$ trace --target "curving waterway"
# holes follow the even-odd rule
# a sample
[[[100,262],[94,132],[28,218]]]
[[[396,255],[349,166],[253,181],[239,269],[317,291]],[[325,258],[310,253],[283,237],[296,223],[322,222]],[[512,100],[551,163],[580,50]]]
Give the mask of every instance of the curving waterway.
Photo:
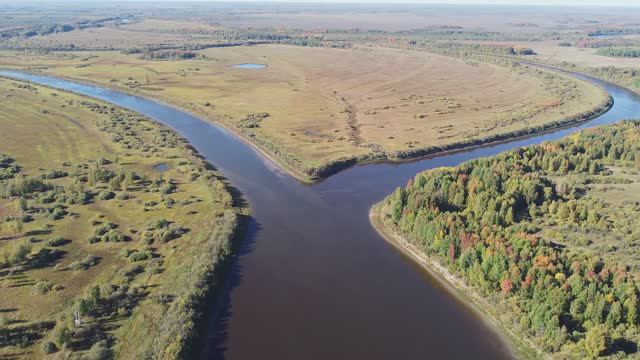
[[[378,163],[355,166],[314,185],[300,183],[224,129],[165,104],[98,87],[42,76],[10,71],[0,71],[0,75],[72,91],[110,102],[143,114],[174,129],[187,139],[243,193],[251,204],[253,216],[247,237],[232,267],[223,306],[208,309],[218,317],[209,332],[202,350],[202,358],[252,359],[498,359],[511,357],[509,350],[492,330],[471,311],[443,289],[427,274],[380,237],[368,222],[369,207],[422,170],[443,166],[452,166],[473,158],[493,155],[511,148],[559,138],[581,129],[637,116],[640,112],[640,96],[626,89],[584,76],[576,75],[604,87],[616,101],[609,112],[580,125],[493,145],[402,163]]]

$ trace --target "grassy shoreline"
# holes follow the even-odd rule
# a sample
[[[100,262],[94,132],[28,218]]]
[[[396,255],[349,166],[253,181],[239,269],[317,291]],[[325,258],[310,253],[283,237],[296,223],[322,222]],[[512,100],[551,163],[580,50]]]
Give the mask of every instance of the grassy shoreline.
[[[370,208],[369,219],[372,226],[383,239],[410,258],[424,270],[444,288],[449,293],[471,310],[496,333],[502,343],[508,347],[514,358],[535,359],[540,358],[542,353],[533,343],[519,337],[502,324],[490,311],[491,305],[487,299],[465,284],[463,280],[453,274],[433,258],[426,255],[383,221],[383,203],[377,203]]]

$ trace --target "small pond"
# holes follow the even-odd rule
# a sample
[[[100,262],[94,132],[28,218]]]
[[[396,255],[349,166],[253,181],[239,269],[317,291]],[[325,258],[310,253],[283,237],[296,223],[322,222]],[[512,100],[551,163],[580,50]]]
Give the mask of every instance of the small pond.
[[[243,63],[241,64],[231,65],[232,68],[243,69],[263,69],[267,67],[268,66],[264,64],[250,63]]]
[[[158,172],[164,172],[168,170],[169,166],[167,163],[159,163],[153,166],[153,170],[157,171]]]

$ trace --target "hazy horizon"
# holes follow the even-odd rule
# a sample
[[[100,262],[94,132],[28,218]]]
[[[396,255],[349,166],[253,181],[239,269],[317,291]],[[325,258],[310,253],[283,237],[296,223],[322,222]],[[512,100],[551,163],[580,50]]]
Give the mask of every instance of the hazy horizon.
[[[388,0],[277,0],[261,0],[257,1],[253,0],[118,0],[111,3],[134,2],[163,2],[168,3],[172,2],[227,3],[259,3],[263,4],[270,3],[280,3],[284,4],[289,3],[293,4],[297,3],[314,4],[361,4],[394,5],[410,4],[431,5],[492,5],[515,6],[601,6],[617,6],[640,7],[640,2],[633,0],[404,0],[396,2]],[[101,1],[95,0],[29,0],[22,2],[22,4],[45,3],[62,3],[75,2],[90,3],[92,2],[101,3]],[[9,4],[20,6],[12,0],[0,0],[0,4]]]

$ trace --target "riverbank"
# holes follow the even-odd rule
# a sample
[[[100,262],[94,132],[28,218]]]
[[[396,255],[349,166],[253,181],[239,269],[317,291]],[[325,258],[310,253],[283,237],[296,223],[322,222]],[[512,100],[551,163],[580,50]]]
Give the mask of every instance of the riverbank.
[[[384,221],[385,210],[382,203],[377,203],[370,208],[369,219],[372,226],[378,233],[385,240],[416,263],[458,300],[470,309],[492,329],[503,343],[510,348],[514,358],[535,359],[542,357],[542,353],[532,342],[520,337],[512,331],[495,316],[495,311],[488,299],[470,287],[460,278],[453,274],[436,260],[426,255],[408,240],[392,228],[388,222]]]
[[[438,155],[442,155],[451,152],[471,150],[478,147],[491,145],[539,134],[546,132],[576,125],[596,118],[610,110],[614,102],[613,97],[607,96],[605,100],[593,110],[579,114],[569,118],[547,123],[543,125],[495,135],[478,139],[473,139],[466,141],[458,142],[445,146],[437,146],[391,153],[387,153],[383,152],[351,157],[333,161],[313,169],[305,171],[308,177],[314,181],[318,181],[328,177],[353,166],[368,163],[382,162],[399,163],[409,161],[415,161],[427,157]]]

